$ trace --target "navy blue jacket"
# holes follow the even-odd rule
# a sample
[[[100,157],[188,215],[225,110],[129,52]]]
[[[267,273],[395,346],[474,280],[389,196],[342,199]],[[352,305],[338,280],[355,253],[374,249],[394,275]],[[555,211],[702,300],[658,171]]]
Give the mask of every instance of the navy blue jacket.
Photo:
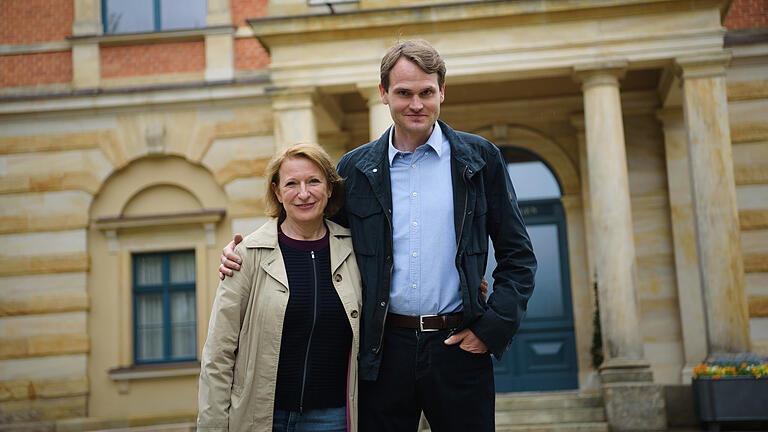
[[[440,127],[451,145],[451,166],[454,201],[454,223],[458,245],[455,261],[460,279],[465,326],[471,329],[498,359],[508,347],[521,322],[534,287],[536,261],[502,154],[496,146],[479,136],[455,131],[439,120]],[[392,202],[388,156],[388,132],[377,140],[364,145],[344,155],[338,165],[338,171],[345,180],[346,206],[336,219],[351,229],[354,248],[363,283],[363,307],[359,365],[360,379],[376,380],[381,359],[382,339],[389,302],[390,285],[393,267]],[[489,235],[493,242],[498,265],[493,274],[494,280],[493,292],[486,303],[479,294],[479,286],[486,269]]]

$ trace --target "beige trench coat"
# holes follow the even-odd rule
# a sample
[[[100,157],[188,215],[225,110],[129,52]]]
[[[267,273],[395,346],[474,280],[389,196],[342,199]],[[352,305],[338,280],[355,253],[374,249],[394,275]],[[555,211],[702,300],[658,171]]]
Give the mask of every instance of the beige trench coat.
[[[288,280],[277,237],[277,219],[272,219],[244,239],[234,250],[242,259],[241,270],[222,281],[218,287],[209,324],[207,339],[202,352],[197,428],[201,431],[272,431],[276,381],[284,316],[289,296]],[[357,431],[357,365],[361,300],[361,279],[352,248],[350,231],[330,221],[326,221],[330,234],[330,248],[332,281],[343,305],[353,333],[352,350],[350,356],[348,382],[348,404],[350,431]]]

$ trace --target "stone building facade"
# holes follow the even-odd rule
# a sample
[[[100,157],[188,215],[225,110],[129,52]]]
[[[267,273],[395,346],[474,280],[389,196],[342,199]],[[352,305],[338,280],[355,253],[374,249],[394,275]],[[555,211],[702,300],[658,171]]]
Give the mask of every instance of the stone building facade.
[[[447,60],[446,99],[441,118],[456,129],[484,135],[503,149],[510,163],[539,161],[555,179],[556,197],[523,203],[533,224],[557,222],[559,255],[552,260],[562,277],[551,292],[563,304],[545,320],[551,332],[521,337],[519,351],[508,356],[522,364],[526,350],[572,369],[572,382],[551,374],[565,388],[602,391],[609,423],[615,430],[636,430],[638,418],[674,422],[694,365],[713,352],[768,352],[768,6],[764,0],[528,0],[519,1],[360,0],[325,6],[306,0],[202,0],[196,12],[200,20],[173,26],[162,21],[170,0],[147,0],[149,15],[128,11],[124,16],[110,14],[120,3],[108,0],[5,0],[0,14],[0,424],[55,421],[58,429],[187,422],[195,413],[198,360],[217,283],[217,257],[234,232],[249,233],[263,222],[264,167],[275,150],[300,140],[319,141],[335,157],[378,136],[391,124],[378,92],[378,64],[384,51],[398,39],[421,37],[430,41]],[[520,372],[510,382],[519,389],[546,391],[534,370]],[[597,303],[605,358],[598,370],[591,357]],[[621,417],[624,406],[642,394],[634,420]],[[130,27],[135,13],[150,27]]]

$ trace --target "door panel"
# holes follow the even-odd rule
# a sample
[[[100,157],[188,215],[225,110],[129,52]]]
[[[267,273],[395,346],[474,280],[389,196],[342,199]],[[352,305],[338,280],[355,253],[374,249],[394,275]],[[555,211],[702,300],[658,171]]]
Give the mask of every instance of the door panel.
[[[564,215],[561,203],[557,199],[521,202],[520,207],[526,222],[538,263],[534,292],[528,304],[528,309],[510,349],[500,361],[494,359],[494,368],[497,392],[552,390],[573,389],[578,387],[576,354]],[[489,282],[491,293],[493,284],[492,272],[496,265],[492,245],[489,245],[489,261],[485,277]]]

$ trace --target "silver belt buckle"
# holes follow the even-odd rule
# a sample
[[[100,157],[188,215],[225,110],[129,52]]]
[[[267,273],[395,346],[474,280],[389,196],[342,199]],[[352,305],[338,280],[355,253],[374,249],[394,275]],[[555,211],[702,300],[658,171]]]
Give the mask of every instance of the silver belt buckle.
[[[424,326],[424,318],[434,317],[438,317],[440,315],[434,314],[430,314],[428,315],[420,315],[419,318],[419,328],[421,332],[431,332],[438,331],[441,330],[436,328],[434,329],[425,329]]]

